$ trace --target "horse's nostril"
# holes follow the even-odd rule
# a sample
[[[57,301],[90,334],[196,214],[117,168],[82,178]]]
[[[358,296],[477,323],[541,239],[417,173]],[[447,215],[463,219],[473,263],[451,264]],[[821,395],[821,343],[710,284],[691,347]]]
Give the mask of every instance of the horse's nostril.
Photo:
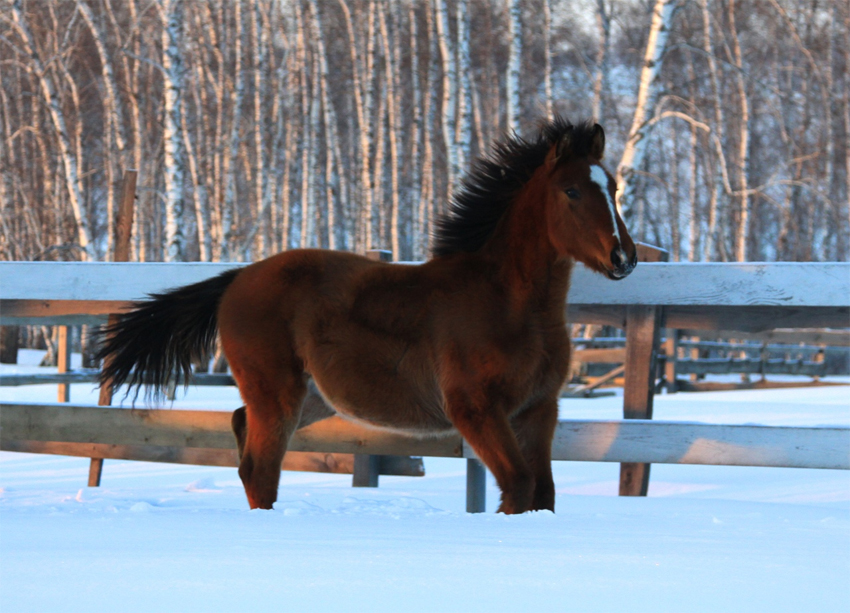
[[[614,267],[618,268],[622,268],[626,261],[625,255],[619,246],[612,251],[611,256],[611,261]]]

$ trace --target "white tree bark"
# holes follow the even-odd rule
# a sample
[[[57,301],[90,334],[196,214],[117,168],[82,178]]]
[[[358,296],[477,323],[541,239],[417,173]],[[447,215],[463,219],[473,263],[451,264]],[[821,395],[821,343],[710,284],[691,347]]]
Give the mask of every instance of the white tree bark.
[[[673,19],[679,0],[656,0],[653,13],[640,81],[636,107],[629,135],[617,172],[617,207],[625,213],[631,211],[635,205],[636,187],[638,174],[636,171],[642,167],[646,155],[649,131],[648,122],[654,114],[660,88],[659,77]]]
[[[409,38],[409,49],[411,60],[412,101],[412,111],[413,115],[410,131],[410,150],[409,157],[411,166],[409,182],[412,221],[411,226],[411,245],[413,258],[419,258],[423,228],[422,220],[419,215],[421,208],[422,191],[421,180],[421,168],[419,154],[423,137],[423,114],[422,89],[420,85],[418,33],[416,10],[417,3],[413,1],[408,6]],[[428,88],[426,81],[426,97]]]
[[[844,74],[843,111],[844,133],[845,167],[845,195],[847,207],[847,216],[839,223],[848,222],[841,232],[844,237],[844,242],[842,257],[846,259],[850,250],[850,245],[846,243],[850,229],[850,70],[845,70]],[[850,65],[850,10],[847,10],[844,22],[844,41],[843,50],[845,67]]]
[[[400,111],[398,107],[396,75],[396,61],[387,23],[385,6],[380,8],[378,20],[380,33],[382,41],[385,66],[386,98],[387,120],[388,124],[387,131],[389,150],[390,178],[390,241],[394,260],[399,261],[401,252],[399,233],[399,220],[400,204],[398,162],[399,157],[398,152],[399,128],[398,115]]]
[[[314,26],[320,72],[319,76],[325,139],[325,184],[326,198],[328,245],[329,249],[337,249],[339,245],[338,234],[341,229],[337,221],[335,190],[341,197],[344,190],[344,177],[342,172],[334,172],[335,168],[341,169],[343,163],[340,149],[337,122],[337,116],[329,90],[330,79],[326,50],[319,12],[319,5],[317,0],[310,0],[314,19]]]
[[[455,146],[455,122],[457,106],[457,71],[450,37],[448,9],[446,0],[437,0],[436,9],[437,13],[436,26],[436,31],[442,66],[442,88],[441,107],[443,140],[447,158],[447,201],[451,196],[457,179],[456,170],[458,169],[457,150]]]
[[[735,257],[736,261],[742,262],[747,260],[747,242],[749,230],[749,188],[748,184],[749,158],[749,105],[743,73],[743,63],[735,16],[735,0],[728,0],[727,8],[733,55],[736,69],[736,83],[740,116],[737,165],[738,169],[739,213],[738,224],[735,239]]]
[[[709,9],[708,0],[702,0],[701,4],[703,20],[703,46],[708,64],[710,77],[715,119],[714,131],[721,146],[724,139],[724,118],[723,107],[721,103],[716,62],[713,50],[711,16]],[[715,177],[714,186],[711,192],[708,213],[708,227],[703,248],[703,257],[704,261],[710,261],[714,258],[718,213],[718,205],[722,192],[721,184]],[[725,164],[724,160],[718,159],[717,164]]]
[[[264,83],[263,75],[266,68],[267,58],[265,52],[267,43],[266,36],[266,30],[262,25],[262,4],[261,0],[255,0],[252,16],[253,60],[254,94],[253,98],[254,124],[254,160],[255,164],[254,181],[254,229],[255,238],[253,249],[256,259],[261,259],[267,256],[265,219],[266,221],[268,179],[266,171],[264,143],[263,101]],[[252,245],[248,244],[245,251],[250,252]]]
[[[228,156],[224,159],[225,187],[222,221],[221,257],[225,261],[231,260],[234,237],[234,218],[236,206],[236,175],[238,167],[238,160],[240,140],[240,123],[245,86],[247,75],[243,68],[242,47],[242,11],[241,0],[233,2],[234,14],[234,37],[233,41],[234,73],[234,86],[231,93],[231,128],[228,142],[229,146]]]
[[[22,0],[13,0],[11,8],[11,18],[9,22],[19,35],[24,52],[28,55],[31,63],[30,71],[38,81],[39,87],[54,126],[64,173],[64,179],[69,200],[77,227],[77,240],[86,258],[93,261],[97,259],[89,223],[85,211],[78,169],[79,157],[75,154],[57,91],[38,53],[34,38],[25,19]]]
[[[111,61],[107,48],[106,36],[95,19],[91,9],[85,0],[77,0],[77,7],[90,31],[100,61],[103,86],[103,107],[104,123],[107,129],[106,147],[107,151],[106,159],[107,183],[107,247],[106,258],[110,260],[113,250],[115,194],[114,185],[114,158],[117,153],[119,169],[125,165],[124,155],[127,143],[125,115]],[[115,153],[111,146],[114,141]]]
[[[604,100],[608,85],[610,36],[611,22],[610,8],[606,7],[605,0],[597,0],[596,18],[597,28],[597,34],[599,38],[596,60],[596,72],[594,80],[593,116],[596,121],[602,121],[605,111]]]
[[[434,13],[428,1],[425,8],[426,26],[426,37],[429,47],[429,64],[426,71],[427,79],[423,94],[422,168],[418,215],[418,225],[414,242],[415,257],[423,259],[427,257],[430,243],[430,231],[434,210],[434,187],[432,130],[436,120],[436,106],[432,101],[433,92],[438,79],[438,67],[437,63],[438,51],[434,25]]]
[[[507,127],[509,131],[518,131],[520,126],[521,101],[520,103],[522,40],[522,7],[521,0],[509,0],[508,15],[509,58],[507,72]]]
[[[181,121],[183,86],[183,71],[182,46],[184,26],[184,0],[163,0],[160,10],[164,28],[162,36],[163,53],[164,105],[165,123],[163,131],[164,146],[166,227],[165,232],[165,262],[184,261],[186,253],[183,185],[185,168],[185,155]]]
[[[551,64],[551,0],[543,0],[544,22],[544,30],[543,34],[544,44],[544,106],[546,117],[551,119],[553,115],[552,69]]]
[[[460,179],[464,170],[468,166],[471,156],[473,113],[472,88],[472,69],[470,37],[470,20],[468,6],[468,0],[458,0],[456,7],[457,12],[458,52],[458,73],[459,81],[457,101],[458,107],[457,113],[458,121],[455,141],[457,150],[455,161],[458,166],[452,169],[452,173],[456,181]]]
[[[363,85],[361,81],[361,70],[359,66],[359,57],[357,41],[349,8],[345,0],[337,0],[343,13],[348,37],[348,45],[352,74],[352,84],[355,112],[357,120],[356,132],[358,151],[357,167],[359,172],[359,204],[361,215],[359,222],[358,243],[357,247],[362,250],[370,248],[370,240],[368,236],[367,212],[371,204],[370,175],[370,152],[368,120],[363,99]],[[367,73],[366,80],[371,77]]]

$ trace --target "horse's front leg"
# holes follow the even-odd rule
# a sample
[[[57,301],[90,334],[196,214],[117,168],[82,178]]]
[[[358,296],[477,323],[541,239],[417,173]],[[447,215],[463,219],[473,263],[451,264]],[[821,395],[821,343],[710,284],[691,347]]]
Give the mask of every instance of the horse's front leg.
[[[558,398],[549,398],[534,404],[515,416],[511,421],[515,433],[523,456],[528,463],[535,477],[535,488],[532,503],[529,510],[547,510],[554,511],[555,499],[555,489],[552,475],[551,456],[552,442],[558,419]]]
[[[508,514],[524,513],[531,507],[535,486],[534,474],[525,459],[506,415],[498,401],[477,390],[455,389],[446,392],[446,413],[451,422],[493,474],[502,492],[501,501],[498,511]]]

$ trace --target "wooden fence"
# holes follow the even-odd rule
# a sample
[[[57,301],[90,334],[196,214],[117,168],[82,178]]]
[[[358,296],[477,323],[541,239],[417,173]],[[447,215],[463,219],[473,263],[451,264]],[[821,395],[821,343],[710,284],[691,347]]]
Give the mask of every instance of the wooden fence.
[[[762,333],[744,333],[732,331],[709,332],[705,331],[667,329],[661,343],[659,378],[670,393],[683,387],[690,390],[697,389],[680,378],[685,375],[692,375],[692,379],[710,374],[759,374],[763,380],[766,375],[803,375],[817,378],[829,375],[850,375],[850,330],[779,330]],[[574,351],[575,359],[584,364],[584,371],[592,378],[607,373],[602,379],[593,381],[595,386],[610,379],[612,375],[621,375],[623,369],[610,370],[613,364],[624,364],[626,339],[622,337],[574,338],[574,344],[580,347]],[[593,386],[582,386],[588,390]]]
[[[657,355],[661,327],[706,330],[738,330],[753,334],[779,328],[850,328],[850,263],[703,264],[647,263],[647,254],[631,277],[616,283],[578,267],[574,275],[567,313],[569,321],[619,326],[626,329],[625,362],[624,421],[566,421],[559,424],[553,450],[555,459],[621,462],[620,494],[646,495],[651,462],[850,468],[850,428],[780,428],[764,426],[725,426],[651,421]],[[5,449],[66,453],[96,457],[127,457],[173,461],[235,463],[227,413],[188,411],[143,411],[109,408],[7,404],[1,408],[0,446]],[[0,325],[34,322],[68,325],[84,324],[118,311],[147,294],[202,280],[239,264],[78,263],[0,262]],[[359,427],[334,417],[298,431],[292,450],[316,453],[352,453],[377,471],[383,455],[468,457],[467,509],[483,511],[483,470],[459,438],[424,441]]]

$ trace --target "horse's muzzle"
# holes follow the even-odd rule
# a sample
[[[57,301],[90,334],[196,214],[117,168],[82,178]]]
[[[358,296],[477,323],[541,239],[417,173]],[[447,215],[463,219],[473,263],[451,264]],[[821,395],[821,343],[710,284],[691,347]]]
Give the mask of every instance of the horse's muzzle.
[[[636,252],[630,259],[620,246],[614,248],[611,254],[611,261],[613,268],[608,271],[608,277],[613,280],[620,280],[626,277],[633,271],[636,266],[638,261]]]

